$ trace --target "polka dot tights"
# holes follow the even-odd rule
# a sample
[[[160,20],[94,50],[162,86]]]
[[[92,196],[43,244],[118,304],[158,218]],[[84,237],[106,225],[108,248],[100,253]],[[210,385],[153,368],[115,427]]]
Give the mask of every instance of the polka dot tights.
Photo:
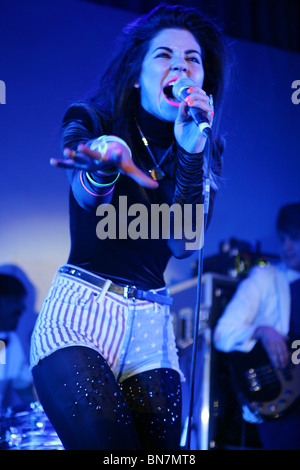
[[[181,424],[181,390],[179,373],[171,369],[156,369],[137,374],[123,381],[120,385],[116,380],[105,360],[96,351],[80,346],[71,346],[57,351],[41,361],[33,370],[35,386],[42,405],[65,448],[71,450],[139,450],[175,450],[179,448]]]

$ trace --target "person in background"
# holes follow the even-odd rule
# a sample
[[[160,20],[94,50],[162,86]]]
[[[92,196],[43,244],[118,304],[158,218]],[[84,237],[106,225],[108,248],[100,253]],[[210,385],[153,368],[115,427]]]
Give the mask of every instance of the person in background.
[[[0,380],[0,408],[4,410],[9,407],[19,406],[27,404],[36,399],[33,387],[33,381],[21,342],[16,332],[19,320],[25,309],[25,301],[27,293],[25,288],[21,281],[12,275],[0,273],[0,339],[1,343]]]
[[[219,320],[214,331],[214,344],[217,349],[226,353],[234,351],[250,352],[259,340],[268,356],[271,363],[275,369],[284,369],[291,362],[293,350],[289,347],[300,340],[300,202],[284,205],[280,210],[277,219],[277,231],[281,246],[281,262],[277,265],[273,265],[252,268],[248,277],[240,283],[238,288]],[[274,421],[257,423],[263,449],[300,450],[300,411],[298,406],[288,414]],[[250,416],[248,412],[245,416]]]

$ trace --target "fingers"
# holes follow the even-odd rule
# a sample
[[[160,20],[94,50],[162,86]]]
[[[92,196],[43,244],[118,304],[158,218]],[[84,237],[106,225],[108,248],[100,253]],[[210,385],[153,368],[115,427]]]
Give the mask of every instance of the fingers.
[[[271,354],[273,361],[274,366],[279,369],[284,368],[288,365],[289,360],[289,356],[287,347],[285,343],[286,342],[276,342],[278,343],[273,343],[270,348]]]
[[[269,357],[271,362],[275,368],[283,368],[287,366],[290,358],[289,352],[285,341],[284,337],[273,328],[268,326],[261,326],[256,329],[254,336],[256,339],[260,339]]]
[[[50,165],[58,167],[68,169],[72,169],[76,168],[81,169],[87,171],[95,171],[99,170],[101,163],[100,159],[92,158],[91,160],[90,156],[86,155],[83,153],[79,153],[72,150],[68,148],[64,148],[64,156],[67,157],[62,159],[50,158]]]
[[[79,144],[77,149],[80,155],[81,154],[85,155],[88,157],[97,160],[103,160],[105,155],[101,154],[98,150],[93,150],[91,149],[87,146],[83,144]],[[69,153],[70,149],[64,149],[64,153],[66,156],[66,152]],[[75,154],[77,153],[75,152],[74,152]]]
[[[99,165],[97,165],[97,161],[94,161],[91,163],[90,159],[79,157],[65,158],[61,159],[51,158],[49,163],[53,166],[68,169],[72,169],[76,168],[81,169],[88,171],[94,171],[98,169],[99,169]]]
[[[136,167],[136,171],[129,173],[126,174],[130,177],[140,185],[147,188],[154,189],[158,188],[159,185],[158,182],[149,177],[144,173]]]
[[[97,150],[92,150],[88,147],[81,143],[78,147],[78,151],[75,151],[69,148],[65,148],[63,153],[66,158],[62,159],[57,159],[53,158],[49,161],[51,165],[63,168],[72,169],[76,168],[81,169],[87,171],[97,171],[105,168],[107,170],[108,166],[114,172],[122,156],[122,152],[119,150],[113,148],[107,151],[107,154],[101,155]]]
[[[119,163],[118,167],[120,172],[130,177],[139,184],[144,187],[155,189],[158,187],[158,183],[148,176],[136,166],[131,158],[129,159],[123,158]]]
[[[209,122],[212,121],[214,114],[213,102],[212,101],[212,96],[208,96],[205,91],[198,87],[192,87],[187,90],[190,94],[186,97],[184,101],[190,107],[201,109],[205,114]]]
[[[267,352],[271,361],[273,365],[276,369],[280,369],[285,368],[288,364],[289,358],[288,354],[284,351],[282,351],[274,344],[267,348]]]
[[[158,183],[148,176],[136,166],[132,160],[131,155],[127,152],[123,152],[119,145],[110,144],[105,155],[101,154],[97,150],[92,150],[83,144],[78,145],[78,151],[74,151],[68,148],[64,148],[64,156],[67,158],[59,159],[52,158],[49,163],[53,166],[68,169],[75,169],[75,168],[90,172],[100,170],[109,167],[113,170],[117,168],[119,172],[130,177],[140,185],[151,189],[155,189],[158,187]]]
[[[265,344],[265,348],[267,352],[272,363],[276,369],[280,369],[286,367],[289,361],[289,356],[287,347],[284,341],[278,340],[280,341],[272,341],[268,342]]]

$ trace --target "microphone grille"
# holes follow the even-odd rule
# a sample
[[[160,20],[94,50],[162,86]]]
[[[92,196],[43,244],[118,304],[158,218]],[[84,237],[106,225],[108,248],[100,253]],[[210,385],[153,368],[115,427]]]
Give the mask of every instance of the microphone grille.
[[[182,100],[183,98],[181,95],[181,94],[183,90],[194,86],[196,84],[195,83],[191,78],[187,77],[181,77],[174,83],[173,87],[172,92],[175,98]]]

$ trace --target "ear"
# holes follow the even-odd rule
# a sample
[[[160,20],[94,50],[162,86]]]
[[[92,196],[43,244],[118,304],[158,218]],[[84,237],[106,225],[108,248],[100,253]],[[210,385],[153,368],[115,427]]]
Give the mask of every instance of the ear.
[[[134,86],[134,88],[140,88],[140,85],[138,81],[135,81]]]

